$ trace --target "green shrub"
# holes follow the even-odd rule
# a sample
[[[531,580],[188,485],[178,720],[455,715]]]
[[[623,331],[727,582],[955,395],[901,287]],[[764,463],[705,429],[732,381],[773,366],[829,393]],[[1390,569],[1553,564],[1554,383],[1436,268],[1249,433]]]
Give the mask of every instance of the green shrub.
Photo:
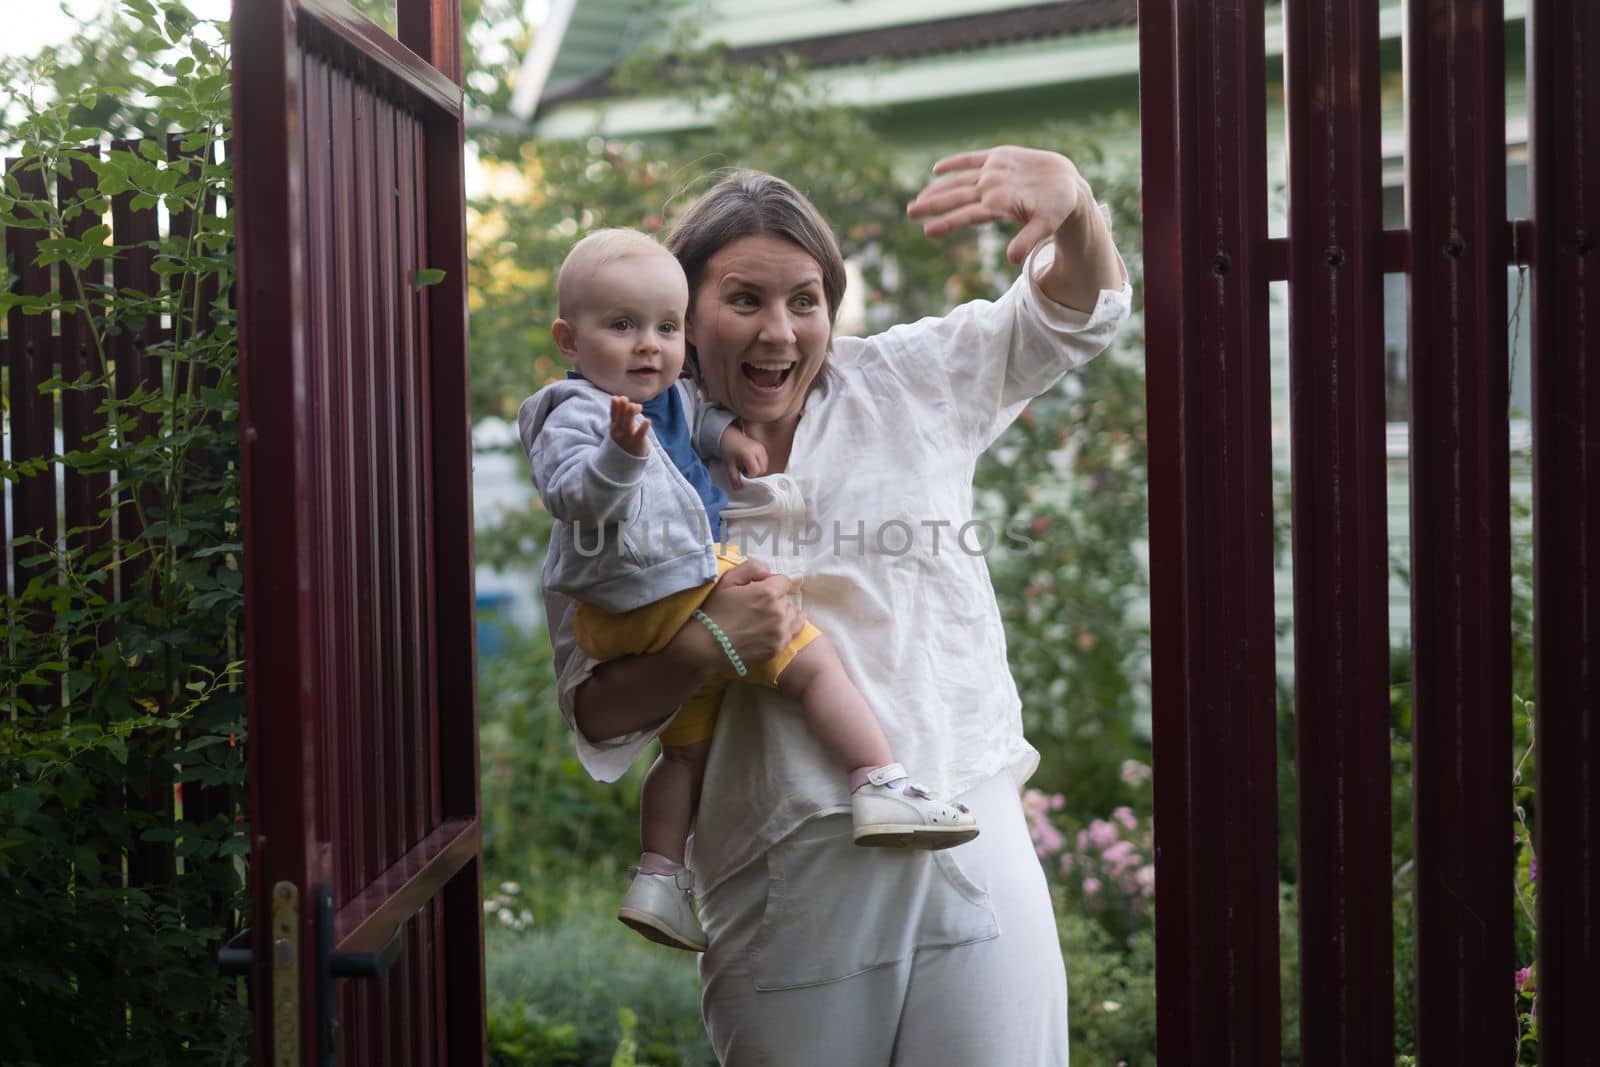
[[[1069,907],[1058,913],[1063,954],[1067,960],[1071,1054],[1074,1062],[1121,1067],[1152,1067],[1155,1063],[1155,992],[1154,979],[1155,949],[1153,928],[1141,928],[1128,943],[1118,944],[1103,925]]]
[[[31,298],[0,290],[0,310],[82,323],[88,367],[80,376],[45,381],[39,391],[63,400],[88,395],[99,427],[63,455],[0,465],[12,484],[53,470],[115,477],[88,523],[54,538],[14,529],[15,558],[42,573],[0,600],[0,955],[0,1047],[10,1064],[240,1063],[247,1020],[236,983],[218,977],[213,951],[241,907],[248,838],[242,820],[244,705],[241,670],[242,570],[238,528],[237,391],[233,313],[224,300],[205,304],[206,285],[226,294],[232,281],[231,224],[199,209],[230,191],[230,171],[214,159],[229,116],[227,54],[218,32],[200,32],[181,2],[129,3],[110,34],[142,59],[92,70],[101,80],[84,83],[45,63],[25,73],[6,69],[8,134],[23,164],[6,175],[0,223],[38,233],[36,264],[77,282]],[[69,227],[101,223],[115,194],[130,194],[134,212],[200,215],[192,234],[173,233],[148,243],[165,288],[141,294],[111,286],[105,267],[130,247],[100,224],[78,238]],[[161,385],[118,396],[107,355],[115,337],[163,322],[171,334],[144,350],[162,369]],[[102,130],[85,125],[101,113],[148,117],[144,133],[140,151],[83,151]],[[50,192],[74,163],[90,168],[95,181],[77,195],[28,195],[17,175],[37,172]],[[182,129],[181,158],[169,159],[164,134]],[[158,52],[172,60],[160,71],[149,65]]]
[[[543,628],[524,632],[508,623],[504,628],[507,652],[480,659],[480,765],[484,826],[484,858],[487,886],[506,881],[534,884],[588,872],[597,862],[619,871],[639,856],[638,795],[646,762],[642,761],[619,783],[595,783],[578,763],[572,740],[556,702],[549,641]]]
[[[620,1048],[632,1043],[638,1063],[666,1067],[710,1067],[715,1064],[702,1027],[695,956],[649,943],[616,921],[615,909],[627,882],[620,868],[614,876],[599,873],[529,888],[528,911],[552,916],[518,928],[486,914],[491,1062],[508,1067],[551,1063],[609,1067]]]

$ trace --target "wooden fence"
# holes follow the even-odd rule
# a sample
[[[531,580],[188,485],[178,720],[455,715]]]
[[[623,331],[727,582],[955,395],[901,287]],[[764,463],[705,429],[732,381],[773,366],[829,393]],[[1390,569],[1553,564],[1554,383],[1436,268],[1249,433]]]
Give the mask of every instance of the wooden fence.
[[[89,552],[141,536],[144,519],[156,504],[154,490],[146,486],[138,508],[109,472],[84,472],[58,461],[62,455],[88,448],[92,435],[105,428],[106,385],[122,400],[173,385],[187,388],[189,373],[205,376],[198,386],[215,385],[215,374],[196,365],[164,358],[161,346],[173,339],[172,323],[155,320],[107,336],[105,375],[81,315],[29,314],[14,306],[6,318],[0,363],[6,394],[5,457],[15,465],[35,461],[35,470],[3,484],[4,504],[0,519],[0,592],[19,594],[32,581],[56,582],[52,564],[37,549],[11,547],[13,539],[32,535],[45,543]],[[111,196],[105,219],[86,211],[65,224],[66,237],[81,239],[96,226],[110,225],[108,240],[123,250],[94,265],[105,273],[83,279],[87,286],[111,284],[120,292],[157,294],[166,286],[193,283],[157,270],[157,243],[163,236],[186,237],[197,222],[188,211],[163,219],[153,206],[135,209],[135,190]],[[60,264],[38,265],[43,230],[11,226],[3,229],[3,252],[14,276],[12,291],[25,297],[81,299],[75,274]],[[186,820],[202,821],[233,812],[237,798],[226,787],[192,787],[178,799],[167,779],[153,774],[145,789],[98,800],[105,809],[135,804],[164,824],[173,821],[177,802]],[[100,857],[105,877],[121,885],[165,885],[178,875],[178,863],[171,841],[133,842],[125,855]],[[75,203],[96,189],[97,177],[89,164],[76,159],[51,191],[40,168],[13,157],[4,162],[23,199],[42,202],[49,191],[58,204]],[[123,600],[145,577],[149,558],[137,554],[116,563],[108,595]],[[57,683],[26,687],[23,694],[38,712],[59,707],[64,694]],[[135,420],[129,439],[147,439],[161,432],[158,415],[143,411]],[[198,169],[200,161],[184,151],[180,135],[170,135],[164,145],[166,158]],[[218,297],[216,275],[209,275],[198,294],[177,293],[183,303],[195,294],[201,309],[209,309]],[[102,383],[91,388],[41,389],[41,384],[56,379],[72,382],[85,375]],[[140,153],[140,141],[114,141],[111,150]],[[52,620],[35,612],[31,625],[48,628]],[[87,147],[85,153],[99,157],[99,148]]]
[[[1395,1046],[1385,526],[1383,274],[1408,275],[1417,1054],[1426,1065],[1511,1064],[1518,1041],[1514,983],[1506,267],[1531,262],[1534,382],[1539,1052],[1546,1064],[1600,1064],[1600,808],[1600,736],[1595,651],[1600,375],[1591,374],[1600,288],[1591,258],[1600,218],[1600,73],[1586,55],[1600,37],[1600,4],[1530,0],[1532,221],[1506,219],[1504,13],[1499,0],[1412,0],[1405,9],[1407,227],[1385,231],[1381,217],[1379,5],[1284,0],[1290,236],[1268,239],[1264,0],[1142,0],[1139,10],[1149,358],[1153,676],[1157,852],[1158,1046],[1163,1064],[1281,1064],[1272,514],[1268,371],[1268,284],[1289,282],[1302,1060],[1306,1065],[1391,1063]]]

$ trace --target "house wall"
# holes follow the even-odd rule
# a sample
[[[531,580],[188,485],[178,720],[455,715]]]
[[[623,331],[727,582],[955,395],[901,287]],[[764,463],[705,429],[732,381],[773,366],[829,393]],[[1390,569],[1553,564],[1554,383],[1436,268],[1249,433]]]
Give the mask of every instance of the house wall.
[[[701,7],[707,12],[701,23],[733,48],[872,30],[1037,5],[1040,0],[765,0],[753,4],[746,0],[702,0]]]

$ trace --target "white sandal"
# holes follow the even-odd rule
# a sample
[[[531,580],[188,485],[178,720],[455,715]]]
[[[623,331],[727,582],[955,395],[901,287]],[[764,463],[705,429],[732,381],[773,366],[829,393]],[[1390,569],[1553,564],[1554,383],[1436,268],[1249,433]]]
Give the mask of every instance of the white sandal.
[[[853,840],[857,845],[873,847],[906,847],[932,850],[953,847],[974,839],[980,833],[970,809],[959,803],[941,801],[925,788],[908,781],[896,788],[888,783],[909,778],[902,765],[897,763],[878,768],[869,774],[868,781],[852,794]]]

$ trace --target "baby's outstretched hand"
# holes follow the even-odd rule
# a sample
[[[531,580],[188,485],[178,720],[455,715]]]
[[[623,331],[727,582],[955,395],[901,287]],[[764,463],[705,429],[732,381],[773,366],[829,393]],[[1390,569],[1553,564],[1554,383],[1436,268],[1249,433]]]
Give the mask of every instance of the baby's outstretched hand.
[[[623,396],[612,396],[611,409],[610,435],[613,441],[633,456],[642,458],[648,455],[650,446],[648,436],[650,421],[639,417],[642,413],[642,406]]]
[[[730,484],[735,489],[741,488],[743,477],[757,477],[767,473],[768,457],[764,446],[731,426],[721,444],[724,459],[727,465]]]

